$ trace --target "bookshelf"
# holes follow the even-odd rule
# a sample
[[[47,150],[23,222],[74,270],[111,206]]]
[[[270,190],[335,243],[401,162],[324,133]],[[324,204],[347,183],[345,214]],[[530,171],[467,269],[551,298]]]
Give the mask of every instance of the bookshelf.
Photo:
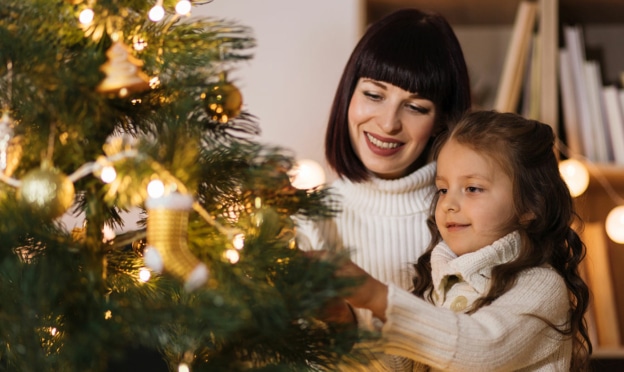
[[[620,198],[624,198],[624,164],[618,165],[594,162],[586,164],[591,174],[589,188],[575,200],[578,212],[589,229],[584,239],[593,262],[599,267],[594,267],[596,278],[600,278],[600,282],[589,283],[592,288],[592,311],[600,321],[593,324],[594,332],[601,326],[603,330],[611,328],[610,334],[603,337],[604,344],[594,343],[594,359],[600,370],[624,370],[624,269],[624,245],[611,241],[604,231],[604,222],[608,213],[616,206],[616,202],[610,193],[616,193]],[[503,64],[506,50],[489,53],[483,53],[484,44],[493,49],[497,43],[478,40],[472,45],[464,44],[461,33],[466,29],[478,28],[494,35],[506,27],[509,37],[505,42],[507,47],[512,34],[512,30],[521,0],[476,0],[468,1],[446,0],[365,0],[366,20],[370,23],[397,9],[408,7],[434,11],[444,15],[455,29],[466,54],[469,70],[472,66],[469,58],[470,48],[481,48],[479,53],[486,59],[499,58],[494,64],[490,60],[472,61],[473,63],[486,65]],[[584,29],[599,30],[593,38],[605,43],[603,51],[586,51],[592,59],[607,60],[616,68],[615,73],[603,71],[605,83],[613,83],[624,70],[624,54],[621,47],[621,41],[624,36],[624,0],[556,0],[557,38],[558,47],[564,46],[563,26],[577,24]],[[563,122],[562,94],[558,93],[554,98],[558,111],[556,129],[564,141],[566,133]],[[603,37],[602,30],[615,30],[616,36]],[[500,79],[502,70],[490,72],[493,78]],[[494,108],[494,100],[490,106],[480,106],[486,109]],[[618,80],[621,88],[624,83]]]
[[[468,1],[446,0],[366,0],[367,21],[373,21],[399,8],[410,7],[430,10],[443,14],[452,25],[507,25],[513,23],[520,0],[472,0]],[[560,19],[569,22],[580,22],[588,24],[619,24],[623,23],[624,3],[620,0],[559,0],[559,11]]]

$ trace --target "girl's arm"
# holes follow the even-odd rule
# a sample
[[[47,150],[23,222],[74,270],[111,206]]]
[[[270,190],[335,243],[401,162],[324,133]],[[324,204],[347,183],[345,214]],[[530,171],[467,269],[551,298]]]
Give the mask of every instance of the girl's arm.
[[[534,268],[522,274],[513,288],[491,304],[472,314],[456,313],[448,309],[437,307],[399,288],[391,286],[388,292],[387,319],[382,330],[386,343],[386,352],[409,357],[436,368],[458,371],[470,371],[515,370],[528,367],[535,369],[546,364],[553,370],[568,370],[572,349],[572,336],[559,334],[547,322],[562,328],[568,327],[569,296],[564,281],[555,271],[545,268]]]

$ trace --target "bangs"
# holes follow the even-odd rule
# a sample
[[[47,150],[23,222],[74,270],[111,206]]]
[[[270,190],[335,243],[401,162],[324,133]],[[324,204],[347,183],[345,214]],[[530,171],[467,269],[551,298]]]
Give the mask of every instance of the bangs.
[[[361,57],[356,74],[361,77],[365,77],[380,81],[386,82],[430,100],[441,107],[443,98],[452,95],[452,82],[447,78],[453,74],[443,70],[449,63],[448,51],[441,48],[439,43],[433,42],[440,38],[429,34],[423,29],[412,35],[406,34],[381,37],[371,41],[371,45]]]

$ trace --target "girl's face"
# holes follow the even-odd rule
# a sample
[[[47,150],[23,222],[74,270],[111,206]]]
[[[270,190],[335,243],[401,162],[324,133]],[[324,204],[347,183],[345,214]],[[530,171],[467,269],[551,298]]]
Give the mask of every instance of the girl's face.
[[[442,237],[455,254],[460,255],[475,251],[494,242],[514,230],[516,219],[514,208],[512,180],[495,160],[459,143],[452,139],[444,145],[439,154],[437,164],[436,186],[439,196],[435,211],[436,223]]]
[[[410,171],[409,167],[416,161],[423,152],[433,132],[435,119],[435,106],[432,101],[425,99],[391,84],[366,78],[360,78],[351,99],[348,113],[350,140],[357,155],[367,169],[378,177],[386,179],[393,179],[403,177]]]

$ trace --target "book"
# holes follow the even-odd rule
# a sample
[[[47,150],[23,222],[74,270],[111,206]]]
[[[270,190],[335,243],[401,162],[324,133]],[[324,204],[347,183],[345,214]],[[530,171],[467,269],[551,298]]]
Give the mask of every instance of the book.
[[[598,222],[589,222],[585,224],[582,234],[582,241],[592,243],[587,245],[587,253],[584,266],[587,275],[589,288],[590,288],[593,316],[596,327],[598,342],[597,346],[609,348],[611,347],[615,348],[620,346],[620,336],[618,315],[612,279],[608,246],[605,235],[603,224]]]
[[[540,57],[540,50],[541,44],[539,40],[540,36],[538,32],[534,32],[530,40],[524,73],[524,81],[521,88],[522,96],[518,112],[523,116],[530,119],[539,120],[539,106],[540,102],[539,98],[540,90]]]
[[[613,159],[613,152],[610,140],[610,132],[605,119],[605,109],[602,97],[602,83],[600,67],[596,61],[584,61],[583,65],[587,87],[587,93],[592,132],[595,146],[595,161],[605,163],[610,163]]]
[[[510,41],[504,61],[503,68],[496,95],[494,109],[501,112],[516,112],[520,96],[525,69],[525,65],[528,52],[529,44],[534,27],[537,10],[537,4],[533,2],[524,0],[519,2],[513,27]]]
[[[608,85],[603,87],[602,88],[602,94],[605,105],[607,122],[610,130],[611,147],[613,151],[614,162],[619,165],[624,165],[624,104],[620,100],[620,90],[614,85]]]
[[[540,74],[539,85],[539,113],[538,120],[551,126],[556,135],[559,135],[558,125],[559,121],[558,102],[558,84],[557,80],[558,74],[557,68],[559,40],[559,18],[558,14],[559,0],[539,0],[539,29],[540,37],[539,68]]]
[[[574,157],[574,155],[585,155],[581,138],[581,128],[578,120],[577,107],[575,96],[572,72],[570,65],[570,58],[568,50],[562,47],[559,51],[559,83],[561,90],[563,124],[565,135],[565,142],[569,151],[566,153],[567,157]]]
[[[590,298],[589,305],[586,312],[584,317],[587,324],[588,335],[592,344],[594,348],[599,345],[598,335],[595,317],[594,302],[592,297],[591,299],[591,288],[590,290]],[[587,270],[587,258],[583,259],[579,266],[579,273],[582,278],[590,289],[592,285],[590,282]],[[574,229],[578,231],[578,227]]]
[[[573,91],[574,91],[577,117],[580,130],[584,156],[591,161],[598,161],[596,141],[594,137],[594,131],[590,113],[588,89],[585,77],[584,66],[585,58],[583,37],[581,28],[577,26],[567,25],[563,27],[563,31],[565,46],[569,54],[570,69],[572,77]]]

